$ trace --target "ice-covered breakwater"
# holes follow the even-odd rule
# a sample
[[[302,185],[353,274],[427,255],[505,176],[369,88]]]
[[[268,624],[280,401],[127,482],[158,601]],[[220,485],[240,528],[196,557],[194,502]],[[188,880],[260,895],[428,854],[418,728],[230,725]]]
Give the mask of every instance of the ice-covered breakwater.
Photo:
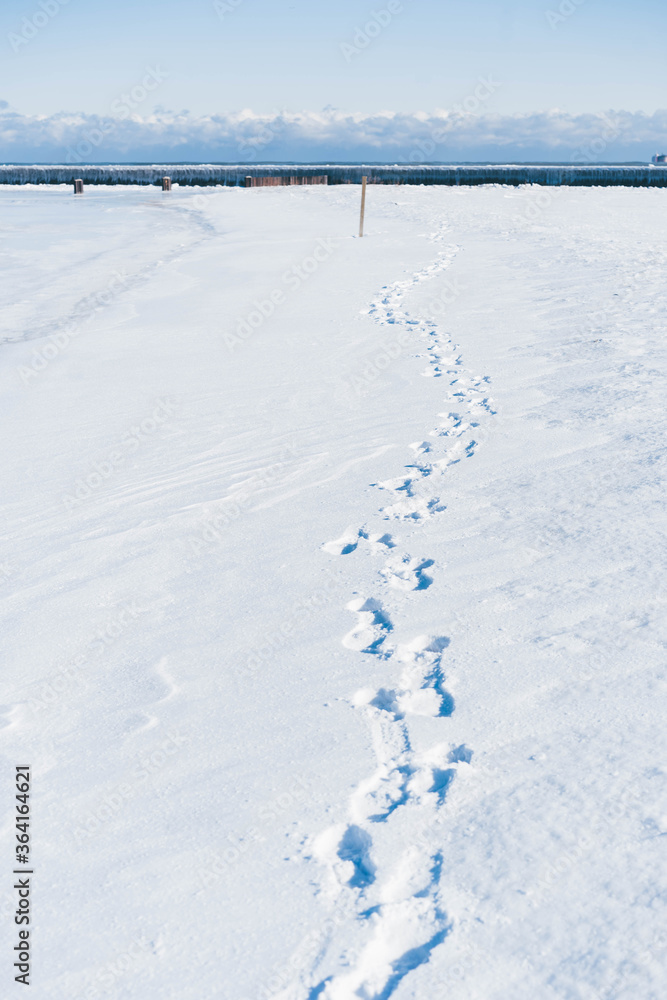
[[[279,165],[158,164],[154,165],[103,165],[81,166],[55,165],[0,165],[0,184],[71,184],[75,178],[82,178],[85,184],[139,184],[158,185],[164,175],[169,175],[174,183],[191,186],[245,186],[246,177],[284,177],[326,175],[329,184],[360,183],[362,175],[367,175],[370,183],[386,184],[467,185],[499,184],[512,185],[535,184],[557,186],[627,186],[632,187],[667,186],[667,167],[639,166],[603,166],[559,165],[555,166],[491,165],[435,166],[421,165]]]

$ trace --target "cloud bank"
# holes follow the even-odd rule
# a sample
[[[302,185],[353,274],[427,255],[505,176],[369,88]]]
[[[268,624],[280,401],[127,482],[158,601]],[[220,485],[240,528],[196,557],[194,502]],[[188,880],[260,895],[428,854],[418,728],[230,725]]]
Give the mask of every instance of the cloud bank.
[[[639,112],[610,112],[573,115],[557,110],[516,115],[468,114],[461,111],[355,113],[334,110],[263,115],[248,111],[201,115],[157,109],[143,116],[125,109],[122,117],[62,112],[48,116],[21,114],[0,101],[0,158],[4,163],[205,162],[345,162],[354,161],[403,163],[480,161],[501,162],[553,161],[582,163],[593,162],[647,161],[657,151],[667,151],[667,109],[649,115]]]

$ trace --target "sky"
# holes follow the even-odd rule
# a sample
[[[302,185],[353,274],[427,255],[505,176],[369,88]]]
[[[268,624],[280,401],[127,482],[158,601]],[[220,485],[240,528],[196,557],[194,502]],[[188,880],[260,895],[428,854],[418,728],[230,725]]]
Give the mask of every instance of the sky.
[[[661,85],[667,6],[654,0],[637,0],[633,5],[615,0],[380,0],[375,4],[358,0],[324,3],[306,0],[3,0],[0,10],[0,100],[5,101],[0,159],[38,150],[34,116],[47,116],[41,152],[52,154],[62,140],[75,140],[92,125],[90,116],[143,119],[161,114],[161,127],[125,133],[123,157],[175,149],[181,154],[230,154],[245,139],[208,131],[200,122],[218,116],[228,130],[244,110],[265,123],[306,112],[335,123],[328,137],[306,130],[303,143],[290,133],[293,159],[312,147],[343,159],[353,151],[340,124],[347,114],[361,115],[372,124],[383,111],[411,117],[471,109],[480,122],[499,115],[508,130],[504,153],[513,148],[512,122],[517,117],[552,112],[554,150],[565,126],[565,149],[571,141],[566,122],[609,110],[652,116],[666,106]],[[661,136],[662,118],[648,131],[639,154],[652,153]],[[100,161],[121,151],[119,133],[90,156]],[[359,147],[380,153],[389,148],[383,124],[381,142],[373,144],[373,124]],[[468,151],[498,150],[496,138],[486,139],[483,126]],[[543,137],[521,148],[526,157],[543,149]],[[62,111],[80,116],[67,133],[62,123]],[[474,103],[482,81],[491,84],[490,93]],[[278,142],[263,144],[266,155],[283,149]],[[618,156],[627,156],[631,146],[616,143]],[[141,90],[149,70],[153,86]],[[134,90],[141,100],[123,101]],[[192,123],[184,139],[183,121]],[[446,149],[431,158],[446,159]]]

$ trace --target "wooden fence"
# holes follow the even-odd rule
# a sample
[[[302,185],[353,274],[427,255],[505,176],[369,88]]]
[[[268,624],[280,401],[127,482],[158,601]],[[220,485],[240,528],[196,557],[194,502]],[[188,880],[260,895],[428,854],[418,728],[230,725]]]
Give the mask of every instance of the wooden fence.
[[[245,187],[279,186],[306,185],[313,185],[317,184],[328,185],[329,180],[328,175],[271,176],[255,176],[247,175],[245,179]]]

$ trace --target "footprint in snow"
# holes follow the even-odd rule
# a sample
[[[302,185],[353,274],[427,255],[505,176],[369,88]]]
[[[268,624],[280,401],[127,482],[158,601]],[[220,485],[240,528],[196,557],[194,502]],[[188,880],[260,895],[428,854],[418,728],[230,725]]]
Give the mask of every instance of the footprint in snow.
[[[412,498],[405,501],[400,501],[381,510],[381,514],[388,520],[417,521],[424,520],[446,509],[445,505],[441,504],[439,498]]]
[[[392,630],[393,626],[376,600],[359,597],[347,604],[347,609],[357,614],[358,618],[356,626],[344,637],[343,644],[346,648],[365,653],[374,654],[380,654],[380,648],[386,637]]]
[[[350,554],[356,550],[361,540],[368,537],[363,529],[348,528],[340,538],[322,545],[322,549],[329,554],[338,556]]]
[[[433,560],[426,560],[412,559],[408,554],[388,561],[380,573],[392,588],[405,591],[426,590],[434,580],[424,572],[435,564]]]
[[[372,839],[369,833],[354,823],[347,826],[339,825],[328,828],[313,841],[313,854],[321,864],[327,867],[331,875],[335,896],[339,892],[341,886],[364,890],[375,881],[376,866],[371,857]]]
[[[365,1000],[388,1000],[408,974],[428,962],[434,949],[443,942],[451,928],[446,913],[438,906],[438,883],[443,862],[440,852],[428,852],[412,846],[403,855],[391,876],[380,889],[380,902],[360,916],[373,928],[372,937],[361,951],[352,969],[323,981],[309,994],[328,1000],[352,1000],[359,997]]]
[[[405,664],[400,680],[396,700],[399,710],[406,714],[434,717],[450,717],[454,710],[454,699],[444,688],[444,676],[441,665],[442,655],[449,644],[449,639],[442,637],[419,636],[409,644],[399,646],[396,652],[396,658]]]
[[[454,709],[454,699],[444,686],[444,675],[441,663],[443,653],[449,644],[449,639],[442,637],[419,636],[409,644],[399,645],[394,654],[395,658],[405,665],[396,689],[383,689],[377,694],[371,691],[360,691],[355,697],[355,704],[359,707],[372,704],[398,719],[406,715],[413,715],[437,718],[452,716]]]
[[[382,552],[397,547],[391,535],[387,533],[377,534],[369,534],[362,528],[358,529],[348,528],[340,538],[322,545],[323,551],[336,556],[349,555],[356,551],[361,542],[366,541],[372,552]]]

